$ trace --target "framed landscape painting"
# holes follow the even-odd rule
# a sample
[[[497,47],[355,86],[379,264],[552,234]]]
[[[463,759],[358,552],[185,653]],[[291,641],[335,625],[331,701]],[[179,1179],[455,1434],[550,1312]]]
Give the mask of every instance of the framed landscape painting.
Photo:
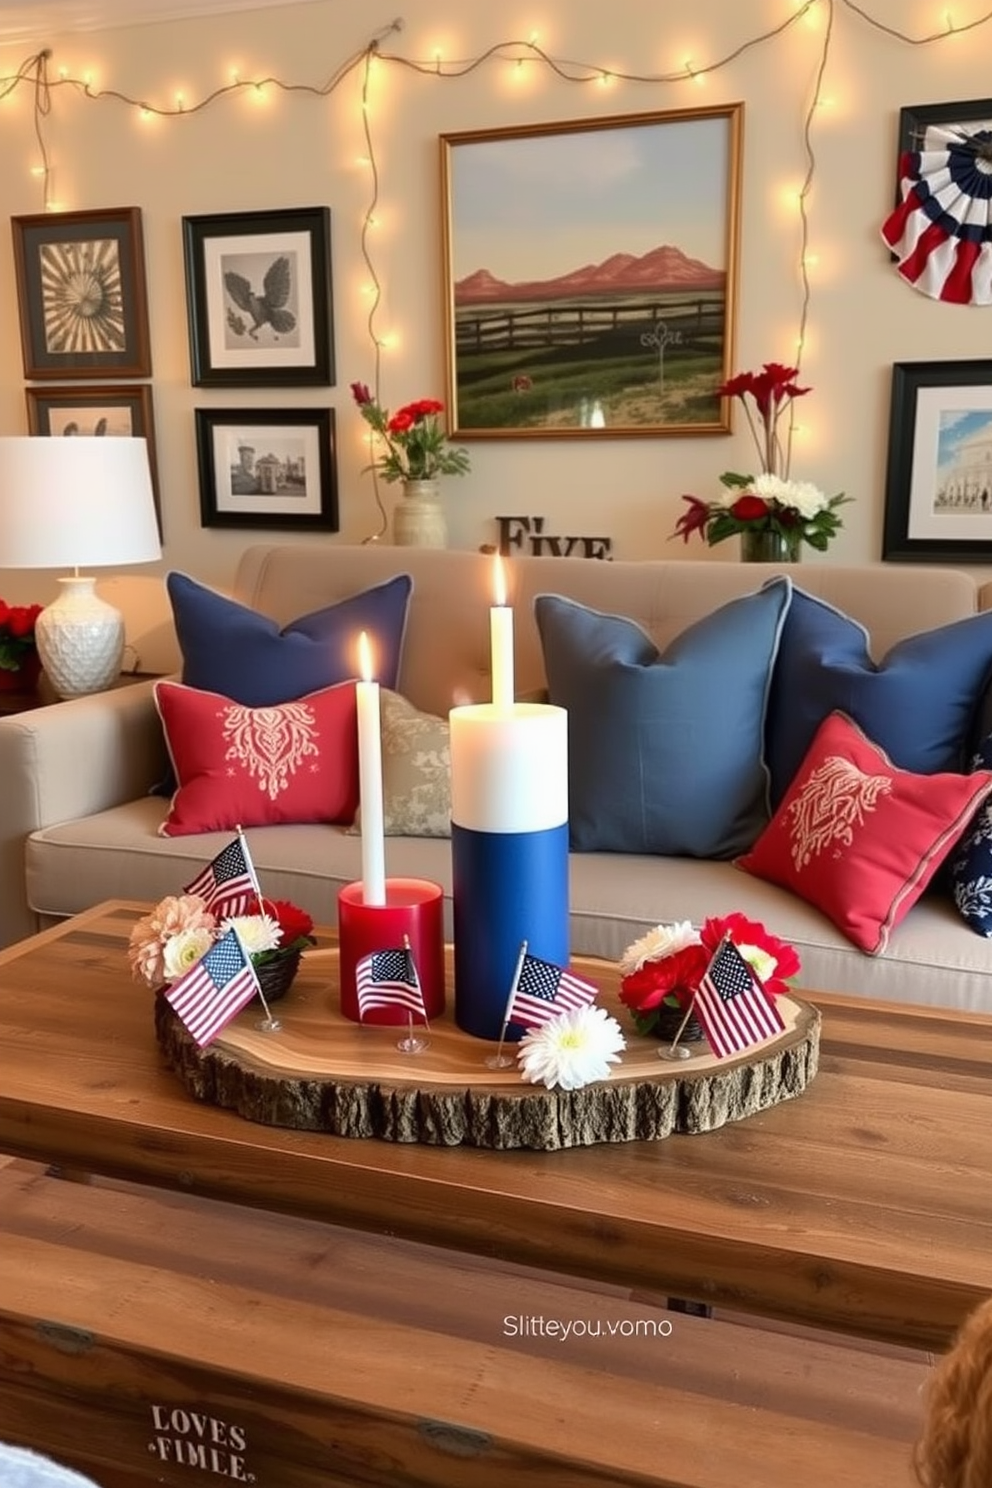
[[[197,409],[195,413],[202,526],[209,527],[292,529],[301,532],[339,530],[336,472],[334,410],[326,409]]]
[[[192,383],[197,386],[330,386],[334,380],[329,208],[319,207],[183,218]]]
[[[715,391],[732,373],[743,106],[739,104],[444,135],[440,139],[444,213],[445,304],[451,434],[456,438],[652,436],[721,433],[730,429],[730,406]]]
[[[12,217],[14,257],[25,378],[29,380],[81,378],[145,377],[151,375],[151,361],[141,215],[140,208],[76,211]]]
[[[985,563],[992,557],[992,359],[894,364],[893,368],[883,558],[950,563]]]

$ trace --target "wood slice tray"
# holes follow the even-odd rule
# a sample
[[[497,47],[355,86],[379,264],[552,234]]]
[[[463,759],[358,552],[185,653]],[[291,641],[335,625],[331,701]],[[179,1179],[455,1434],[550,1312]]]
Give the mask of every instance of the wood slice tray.
[[[309,952],[295,983],[275,1009],[282,1027],[278,1032],[260,1032],[257,1005],[243,1011],[206,1049],[200,1049],[162,995],[155,998],[155,1030],[160,1047],[188,1093],[260,1124],[395,1142],[547,1150],[604,1143],[663,1139],[675,1133],[708,1132],[801,1094],[817,1071],[821,1020],[818,1010],[797,998],[779,998],[787,1031],[736,1058],[717,1060],[705,1044],[692,1044],[692,1058],[674,1062],[663,1057],[664,1043],[635,1034],[617,995],[617,970],[607,962],[576,961],[576,968],[603,988],[598,1002],[622,1023],[628,1046],[610,1079],[568,1093],[521,1081],[517,1067],[489,1070],[484,1061],[497,1047],[458,1030],[450,1011],[430,1025],[430,1047],[420,1054],[401,1053],[396,1044],[407,1032],[403,1026],[359,1025],[340,1015],[337,988],[337,950]],[[454,984],[449,958],[448,988]]]

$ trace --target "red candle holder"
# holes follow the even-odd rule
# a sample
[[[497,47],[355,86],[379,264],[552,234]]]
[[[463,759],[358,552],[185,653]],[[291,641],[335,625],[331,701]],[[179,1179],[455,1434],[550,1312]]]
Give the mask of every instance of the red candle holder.
[[[403,1006],[369,1009],[362,1019],[359,1013],[355,970],[362,958],[374,952],[401,948],[408,939],[421,988],[428,1021],[442,1015],[445,1008],[444,893],[440,884],[412,878],[386,878],[386,904],[376,905],[364,903],[362,882],[351,883],[339,891],[338,908],[340,1005],[342,1014],[353,1021],[382,1026],[408,1025],[410,1014]],[[423,1023],[421,1016],[414,1015],[414,1022]]]

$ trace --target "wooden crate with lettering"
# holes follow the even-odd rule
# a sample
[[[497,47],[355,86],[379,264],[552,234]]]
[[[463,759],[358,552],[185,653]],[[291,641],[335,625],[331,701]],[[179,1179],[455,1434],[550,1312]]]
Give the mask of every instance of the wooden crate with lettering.
[[[508,1482],[572,1488],[625,1484],[659,1488],[909,1487],[908,1461],[924,1367],[918,1358],[805,1340],[731,1322],[677,1315],[622,1288],[581,1284],[528,1270],[304,1221],[97,1180],[74,1184],[20,1162],[0,1170],[0,1437],[50,1454],[109,1488],[196,1488],[228,1482],[267,1488],[397,1488],[504,1488]]]

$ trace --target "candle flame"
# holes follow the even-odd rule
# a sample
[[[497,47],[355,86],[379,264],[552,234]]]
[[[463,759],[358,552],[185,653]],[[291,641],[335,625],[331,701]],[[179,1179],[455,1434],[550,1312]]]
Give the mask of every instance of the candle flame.
[[[507,602],[507,590],[504,566],[501,555],[497,553],[494,557],[494,583],[495,605],[500,606],[505,606]]]
[[[363,630],[360,634],[358,641],[359,665],[359,672],[363,682],[370,682],[374,680],[374,673],[371,646],[367,632]]]

